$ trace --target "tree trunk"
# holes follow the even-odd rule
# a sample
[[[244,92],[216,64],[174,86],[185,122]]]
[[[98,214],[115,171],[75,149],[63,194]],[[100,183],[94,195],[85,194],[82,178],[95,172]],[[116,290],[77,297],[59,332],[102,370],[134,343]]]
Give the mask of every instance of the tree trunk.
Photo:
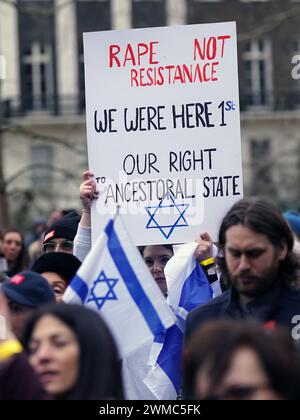
[[[0,230],[9,227],[10,220],[9,215],[9,207],[7,194],[3,168],[3,127],[4,127],[2,99],[2,82],[0,76]]]

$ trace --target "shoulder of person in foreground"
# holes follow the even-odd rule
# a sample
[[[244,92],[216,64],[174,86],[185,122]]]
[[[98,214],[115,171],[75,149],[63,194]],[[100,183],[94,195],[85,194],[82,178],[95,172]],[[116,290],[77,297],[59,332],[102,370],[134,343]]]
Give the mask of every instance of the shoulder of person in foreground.
[[[217,318],[224,315],[227,306],[229,302],[231,292],[232,291],[228,290],[219,296],[206,303],[201,305],[190,312],[187,317],[185,331],[185,341],[189,338],[193,330],[199,325],[203,322],[212,319]]]
[[[47,394],[30,364],[25,353],[24,353],[21,345],[12,332],[9,316],[8,304],[3,293],[0,293],[0,314],[5,320],[5,336],[0,341],[0,400],[48,400],[52,398]]]
[[[288,300],[300,303],[300,289],[296,288],[293,284],[293,287],[284,287],[281,294],[281,297],[287,300]]]
[[[0,362],[0,400],[51,400],[52,398],[47,394],[30,364],[25,353],[21,352],[10,357],[4,362]]]

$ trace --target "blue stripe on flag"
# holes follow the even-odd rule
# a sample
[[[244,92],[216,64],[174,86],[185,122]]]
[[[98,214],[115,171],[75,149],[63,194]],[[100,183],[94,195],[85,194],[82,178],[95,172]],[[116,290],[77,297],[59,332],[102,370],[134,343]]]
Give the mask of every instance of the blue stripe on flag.
[[[157,363],[171,381],[177,393],[179,392],[182,385],[182,374],[181,367],[182,357],[183,335],[185,320],[177,315],[177,324],[169,328],[164,335],[163,345],[157,359]],[[212,289],[204,272],[198,263],[197,263],[194,269],[184,282],[181,292],[180,299],[178,306],[183,308],[188,312],[202,303],[209,301],[212,297]],[[162,342],[162,336],[155,337],[155,342]]]
[[[135,273],[130,264],[114,229],[114,222],[111,220],[106,227],[105,231],[108,236],[108,248],[112,258],[126,284],[128,290],[139,309],[143,315],[145,320],[153,334],[155,336],[165,329],[156,311],[148,297],[145,293]]]
[[[206,302],[212,298],[213,294],[211,287],[205,274],[203,270],[197,262],[194,269],[189,276],[185,281],[182,290],[180,300],[178,306],[182,307],[189,312],[196,307]]]
[[[164,343],[162,348],[157,359],[157,363],[166,374],[169,378],[173,385],[177,393],[179,392],[182,382],[181,360],[183,340],[183,334],[179,327],[175,324],[166,331],[165,336]]]
[[[162,344],[164,343],[165,335],[165,331],[162,331],[161,333],[156,336],[155,336],[153,341],[156,343]]]
[[[80,298],[83,304],[84,304],[85,301],[87,297],[89,290],[87,284],[76,274],[73,279],[70,285],[71,287],[74,291]]]

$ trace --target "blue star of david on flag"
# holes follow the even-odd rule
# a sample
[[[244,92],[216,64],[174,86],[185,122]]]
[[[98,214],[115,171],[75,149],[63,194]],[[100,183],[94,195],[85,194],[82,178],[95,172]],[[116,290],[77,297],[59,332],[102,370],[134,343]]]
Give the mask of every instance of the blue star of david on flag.
[[[99,276],[93,283],[90,294],[89,298],[86,303],[93,302],[97,305],[97,309],[100,310],[107,300],[118,300],[114,290],[115,286],[119,279],[111,279],[106,276],[103,270],[102,270]]]
[[[188,208],[190,204],[176,204],[173,196],[169,191],[162,199],[157,206],[150,206],[145,208],[150,217],[145,229],[159,229],[165,238],[168,239],[173,232],[175,228],[180,227],[187,227],[188,224],[184,215]],[[171,224],[159,224],[158,217],[163,209],[167,208],[176,210],[174,215],[170,215],[170,220],[173,216],[175,221]]]

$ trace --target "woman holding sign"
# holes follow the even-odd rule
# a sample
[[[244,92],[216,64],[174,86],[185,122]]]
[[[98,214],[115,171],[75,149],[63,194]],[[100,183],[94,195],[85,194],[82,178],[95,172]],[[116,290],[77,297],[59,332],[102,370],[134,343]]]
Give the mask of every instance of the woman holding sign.
[[[93,178],[93,174],[90,170],[83,173],[83,182],[80,187],[80,196],[83,206],[82,215],[78,230],[74,242],[74,254],[82,261],[90,250],[91,246],[91,231],[90,210],[93,200],[98,198],[99,194],[96,183]],[[168,261],[174,254],[172,245],[155,245],[153,246],[148,246],[140,247],[140,251],[146,264],[164,296],[167,296],[167,287],[164,272],[164,268]]]
[[[94,174],[90,171],[83,172],[83,182],[80,187],[80,197],[83,206],[81,219],[76,236],[74,240],[74,255],[82,261],[88,253],[91,247],[91,225],[90,210],[93,200],[99,198],[99,193],[96,182],[93,178]],[[172,245],[164,244],[162,245],[156,245],[139,247],[140,252],[154,279],[165,297],[167,296],[167,286],[164,269],[168,261],[172,258],[174,254]],[[213,244],[209,234],[207,233],[202,233],[196,240],[199,244],[196,249],[194,257],[200,262],[201,261],[209,259],[213,256]],[[216,280],[215,272],[209,282],[213,282]],[[206,274],[210,277],[210,273],[207,270]]]

